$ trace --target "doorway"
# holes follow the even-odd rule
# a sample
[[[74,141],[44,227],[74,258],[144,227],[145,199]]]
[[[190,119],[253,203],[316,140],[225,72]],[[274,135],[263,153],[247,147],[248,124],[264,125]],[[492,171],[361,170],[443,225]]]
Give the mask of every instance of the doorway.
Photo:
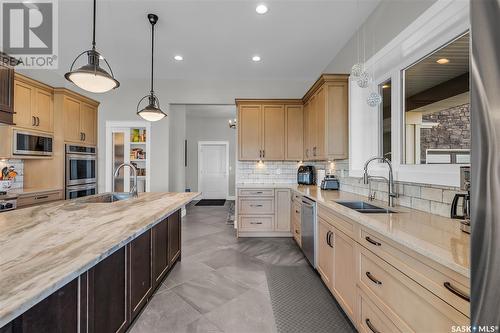
[[[229,141],[198,141],[198,189],[202,194],[202,199],[228,199],[229,175]]]

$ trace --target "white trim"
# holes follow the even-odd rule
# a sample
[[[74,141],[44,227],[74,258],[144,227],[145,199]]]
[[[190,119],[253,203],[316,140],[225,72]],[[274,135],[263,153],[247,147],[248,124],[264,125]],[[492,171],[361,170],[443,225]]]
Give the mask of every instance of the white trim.
[[[106,121],[105,148],[105,191],[110,192],[112,188],[112,134],[114,129],[122,129],[125,133],[125,143],[124,141],[125,148],[130,146],[130,128],[146,128],[146,142],[145,146],[146,154],[146,192],[150,192],[151,180],[151,123],[146,121]],[[130,156],[126,154],[128,150],[127,148],[123,160],[128,164],[130,161]],[[128,181],[124,181],[124,190],[127,191],[130,185]]]
[[[439,0],[427,10],[384,47],[366,61],[366,67],[371,74],[375,69],[373,84],[377,85],[389,78],[391,79],[392,157],[395,179],[401,181],[424,183],[451,186],[459,186],[459,165],[406,165],[401,163],[404,143],[403,139],[402,88],[402,70],[439,48],[470,29],[469,12],[469,0]],[[354,81],[350,79],[349,123],[350,159],[349,164],[350,176],[362,177],[364,161],[373,156],[378,155],[379,145],[379,129],[374,130],[373,124],[378,124],[378,114],[366,104],[366,97],[369,89],[360,89]],[[386,175],[387,171],[385,166],[374,164],[369,168],[374,175]]]
[[[236,196],[232,196],[228,195],[226,199],[227,200],[235,201],[236,200]]]
[[[229,196],[229,141],[198,141],[198,167],[197,165],[198,173],[197,181],[198,187],[198,192],[201,192],[203,198],[203,190],[201,186],[201,158],[200,160],[201,152],[201,147],[205,145],[221,145],[225,146],[226,158],[225,176],[226,188],[226,201]]]

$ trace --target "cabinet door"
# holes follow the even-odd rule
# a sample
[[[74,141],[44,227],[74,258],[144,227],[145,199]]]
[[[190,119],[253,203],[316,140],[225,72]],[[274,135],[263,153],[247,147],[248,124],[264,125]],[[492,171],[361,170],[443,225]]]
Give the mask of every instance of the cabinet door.
[[[283,105],[262,105],[263,113],[263,156],[264,160],[285,160],[285,111]]]
[[[285,105],[286,117],[286,150],[285,159],[290,160],[299,161],[303,159],[303,148],[304,144],[303,139],[303,131],[304,127],[303,122],[303,107],[299,105]]]
[[[310,105],[308,123],[309,151],[310,160],[315,160],[317,155],[317,147],[316,149],[317,143],[317,100],[316,95],[313,95],[310,101]]]
[[[15,113],[13,119],[16,126],[30,129],[34,127],[36,123],[34,119],[34,114],[35,100],[34,96],[35,92],[35,88],[31,86],[19,81],[14,81],[14,107]]]
[[[78,277],[64,286],[30,309],[13,321],[11,325],[13,333],[37,333],[42,332],[65,333],[78,332]]]
[[[310,106],[310,101],[309,101],[304,105],[303,114],[304,118],[303,129],[303,142],[304,140],[303,149],[303,154],[304,160],[309,160],[312,155],[310,149],[309,125],[310,111],[311,107]]]
[[[318,91],[316,95],[316,116],[317,120],[316,143],[316,147],[315,151],[316,155],[316,159],[325,160],[325,145],[326,135],[325,131],[326,125],[326,103],[325,88],[321,87]]]
[[[42,131],[53,132],[53,93],[40,89],[35,89],[35,101],[34,116],[37,117],[37,121],[36,128]]]
[[[238,113],[238,126],[239,160],[258,160],[261,158],[262,144],[261,140],[262,134],[262,109],[260,105],[240,105]]]
[[[129,287],[131,320],[136,317],[146,303],[148,297],[152,291],[152,267],[151,262],[152,256],[151,249],[152,251],[151,243],[152,245],[151,230],[147,231],[135,239],[128,245],[129,257]]]
[[[275,192],[275,231],[290,232],[291,226],[290,228],[291,218],[290,214],[291,208],[291,199],[290,190],[286,189],[276,189]]]
[[[80,129],[80,108],[81,104],[79,101],[66,97],[65,96],[63,105],[64,133],[64,139],[67,141],[79,142],[82,141],[82,137]]]
[[[168,217],[168,248],[169,266],[172,267],[177,259],[181,254],[181,211],[179,210]]]
[[[169,266],[168,249],[168,218],[167,218],[152,228],[153,244],[153,287],[154,289],[160,284],[162,279],[167,271]]]
[[[83,140],[86,144],[95,145],[97,141],[96,138],[97,117],[97,113],[96,109],[92,106],[82,102],[80,113],[80,130],[83,134]]]
[[[355,265],[353,264],[355,261],[355,244],[352,239],[335,228],[334,229],[334,234],[330,243],[332,243],[334,249],[333,268],[332,291],[335,295],[337,300],[342,306],[347,315],[353,320],[355,319],[354,315],[356,291],[355,290]]]
[[[239,160],[257,160],[261,159],[262,144],[261,140],[262,132],[262,114],[260,105],[242,105],[239,107],[238,126],[239,154]]]
[[[317,223],[318,229],[318,245],[317,268],[320,275],[327,286],[331,288],[332,283],[333,269],[334,252],[333,243],[330,241],[333,239],[332,232],[333,227],[332,227],[325,221],[318,217]],[[352,263],[348,264],[352,266]]]
[[[342,83],[328,84],[327,107],[327,153],[328,157],[334,159],[348,158],[348,82]]]
[[[5,113],[0,115],[0,120],[10,123],[12,122],[12,114],[14,111],[13,107],[14,101],[14,69],[11,67],[0,63],[0,111]]]
[[[99,263],[88,271],[89,295],[89,307],[88,311],[89,333],[109,333],[124,332],[128,323],[128,316],[126,294],[126,254],[125,247],[123,247]]]

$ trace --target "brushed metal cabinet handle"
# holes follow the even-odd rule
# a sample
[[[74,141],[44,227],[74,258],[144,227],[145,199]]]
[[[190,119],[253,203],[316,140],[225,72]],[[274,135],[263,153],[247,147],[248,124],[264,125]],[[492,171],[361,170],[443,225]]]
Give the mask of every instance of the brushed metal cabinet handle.
[[[263,207],[263,205],[262,204],[252,205],[251,203],[250,207]]]
[[[366,317],[365,322],[370,330],[374,333],[382,333],[376,329],[371,322],[369,318],[367,318]]]
[[[332,247],[334,247],[333,240],[332,236],[334,235],[333,232],[330,231],[329,234],[329,243],[330,247],[334,248]]]
[[[367,237],[366,235],[365,240],[372,244],[376,246],[379,246],[383,245],[381,243],[374,240],[368,236]]]
[[[470,296],[463,292],[459,290],[455,287],[449,282],[444,282],[443,284],[446,289],[447,289],[454,294],[470,303]]]
[[[368,270],[366,273],[365,273],[368,278],[373,282],[378,285],[381,285],[382,283],[382,282],[374,277],[373,276]]]
[[[39,126],[40,124],[40,119],[41,118],[37,117],[36,116],[37,122],[36,126]]]
[[[263,223],[261,222],[250,222],[250,224],[256,225],[260,225]]]
[[[34,116],[32,116],[32,126],[35,126],[36,124],[36,120]]]
[[[86,134],[84,131],[83,136],[83,141],[87,140],[86,139]]]
[[[47,194],[46,196],[39,196],[35,197],[35,200],[46,199],[48,198]]]
[[[329,230],[326,234],[325,238],[326,240],[327,245],[331,246],[329,242],[329,236],[330,232]]]
[[[256,191],[258,192],[254,192],[254,194],[263,194],[263,192],[261,191]]]

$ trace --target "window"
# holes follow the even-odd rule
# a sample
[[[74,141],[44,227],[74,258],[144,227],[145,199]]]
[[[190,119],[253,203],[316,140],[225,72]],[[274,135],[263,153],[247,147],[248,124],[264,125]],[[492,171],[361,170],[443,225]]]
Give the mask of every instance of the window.
[[[406,164],[470,164],[470,105],[469,82],[469,33],[466,33],[447,44],[404,70],[404,159]]]
[[[382,97],[382,102],[380,105],[380,119],[379,117],[380,125],[380,155],[384,156],[390,160],[392,160],[392,153],[391,140],[392,138],[391,129],[391,80],[390,79],[379,85],[379,92]]]

